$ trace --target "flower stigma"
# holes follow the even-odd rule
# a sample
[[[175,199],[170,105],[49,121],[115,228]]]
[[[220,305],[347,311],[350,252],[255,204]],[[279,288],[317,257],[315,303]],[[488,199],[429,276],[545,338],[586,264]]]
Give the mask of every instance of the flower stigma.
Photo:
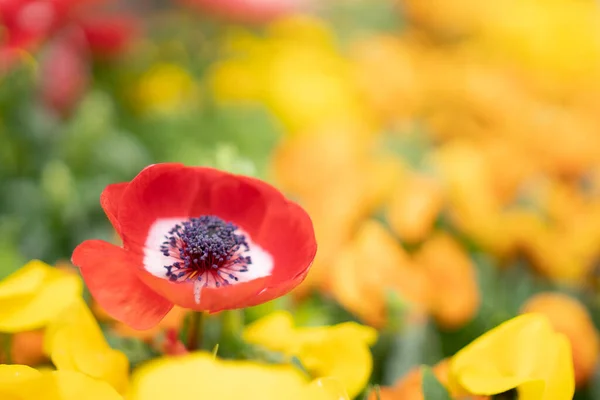
[[[191,219],[174,225],[165,237],[165,241],[161,245],[160,250],[164,256],[175,261],[171,264],[163,266],[166,270],[165,276],[172,282],[181,282],[194,281],[195,302],[199,302],[200,287],[221,287],[239,281],[239,274],[247,272],[252,260],[249,255],[250,249],[245,235],[240,234],[237,226],[218,217],[210,215]]]

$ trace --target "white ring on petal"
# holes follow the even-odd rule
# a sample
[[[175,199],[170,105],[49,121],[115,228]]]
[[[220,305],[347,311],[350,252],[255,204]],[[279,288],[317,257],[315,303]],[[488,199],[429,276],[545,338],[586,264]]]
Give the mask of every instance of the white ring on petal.
[[[186,217],[181,217],[177,218],[164,218],[156,220],[149,229],[147,238],[145,243],[143,264],[145,269],[150,273],[155,276],[168,280],[165,266],[169,266],[180,260],[171,256],[165,256],[160,249],[164,242],[167,240],[165,236],[172,236],[168,233],[176,224],[181,224],[190,219]],[[271,275],[274,265],[273,258],[270,253],[265,250],[253,241],[249,234],[239,228],[235,233],[244,235],[250,250],[242,254],[251,258],[251,264],[247,264],[247,272],[238,272],[234,274],[239,280],[229,280],[230,284],[236,284],[241,282],[245,282]],[[208,286],[215,287],[214,282]]]

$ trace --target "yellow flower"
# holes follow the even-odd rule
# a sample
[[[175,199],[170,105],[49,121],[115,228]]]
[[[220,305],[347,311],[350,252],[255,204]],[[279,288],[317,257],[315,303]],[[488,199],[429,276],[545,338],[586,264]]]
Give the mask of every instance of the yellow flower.
[[[424,400],[422,385],[422,367],[419,366],[412,369],[395,383],[392,387],[382,387],[380,390],[380,400]],[[448,383],[449,365],[449,361],[444,359],[432,367],[432,371],[436,377],[445,387]],[[488,400],[488,396],[465,396],[464,393],[450,393],[454,399],[469,400]],[[376,393],[372,393],[368,400],[377,400]]]
[[[568,339],[564,335],[553,330],[548,319],[544,315],[532,313],[516,317],[498,326],[480,337],[457,353],[451,361],[450,386],[456,388],[461,388],[472,394],[493,395],[517,388],[520,400],[570,400],[574,393],[574,376],[571,350]]]
[[[68,370],[81,372],[89,376],[110,383],[117,391],[124,393],[128,382],[129,362],[126,356],[119,351],[112,349],[107,343],[95,319],[83,300],[79,300],[61,314],[47,329],[44,346],[46,351],[50,356],[55,366],[60,370]]]
[[[413,44],[409,40],[396,38],[392,36],[383,35],[368,38],[353,45],[352,52],[352,58],[355,78],[360,89],[370,106],[383,122],[398,121],[411,117],[421,107],[423,86],[422,78],[427,74],[422,74],[417,63],[418,47]],[[382,86],[380,77],[386,76],[386,84]]]
[[[142,76],[134,89],[134,105],[140,112],[147,113],[172,113],[185,108],[189,108],[195,98],[195,82],[188,72],[179,65],[166,63],[162,63],[156,65]]]
[[[295,16],[278,20],[268,28],[266,36],[262,39],[252,36],[245,32],[235,32],[230,35],[226,44],[239,57],[227,59],[216,64],[209,78],[211,86],[217,99],[227,102],[235,101],[258,102],[267,105],[293,134],[309,131],[323,124],[341,122],[364,126],[365,114],[358,91],[353,81],[349,62],[339,55],[334,43],[333,35],[321,21],[312,18]]]
[[[597,73],[600,62],[600,12],[595,1],[586,1],[550,0],[546,1],[530,0],[515,0],[506,2],[502,7],[496,7],[494,15],[485,19],[481,37],[483,47],[493,48],[498,60],[511,60],[523,68],[532,72],[526,77],[532,82],[554,86],[563,81],[568,84],[584,81]]]
[[[347,396],[337,390],[334,383],[324,380],[311,383],[292,365],[270,365],[247,361],[220,360],[208,353],[198,352],[178,357],[167,357],[154,360],[137,369],[134,373],[128,399],[133,400],[167,400],[171,399],[186,400],[194,400],[208,398],[223,400],[251,399],[274,400],[286,399],[297,400],[347,400]]]
[[[22,268],[0,282],[0,332],[12,333],[37,329],[45,326],[82,294],[82,283],[79,277],[54,268],[40,261],[35,260],[28,263]]]
[[[4,400],[78,400],[82,399],[91,400],[122,400],[121,396],[108,384],[98,381],[78,372],[70,371],[63,371],[41,372],[23,365],[0,365],[0,397]]]
[[[354,398],[366,385],[371,373],[373,361],[369,348],[376,340],[377,334],[374,329],[351,322],[325,327],[306,327],[298,328],[294,327],[292,315],[284,311],[277,311],[249,325],[242,335],[247,342],[259,345],[270,350],[280,352],[290,357],[297,357],[308,372],[317,377],[333,377],[343,384],[350,397]]]
[[[522,312],[534,312],[543,314],[547,316],[555,330],[564,334],[569,338],[572,349],[575,377],[577,386],[583,386],[593,377],[599,357],[600,349],[600,342],[597,331],[586,307],[576,299],[562,293],[544,292],[531,297],[522,307]]]

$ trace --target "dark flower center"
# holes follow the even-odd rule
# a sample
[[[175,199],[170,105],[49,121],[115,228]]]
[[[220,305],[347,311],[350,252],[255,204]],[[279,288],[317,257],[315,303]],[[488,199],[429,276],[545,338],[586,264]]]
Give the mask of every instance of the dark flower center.
[[[234,281],[238,281],[238,275],[248,271],[248,267],[251,263],[251,256],[243,255],[250,250],[245,236],[237,232],[239,227],[216,216],[200,216],[176,225],[165,235],[166,241],[162,243],[160,250],[164,255],[176,260],[173,264],[165,266],[167,279],[176,282],[193,281],[202,282],[204,287],[227,285]]]

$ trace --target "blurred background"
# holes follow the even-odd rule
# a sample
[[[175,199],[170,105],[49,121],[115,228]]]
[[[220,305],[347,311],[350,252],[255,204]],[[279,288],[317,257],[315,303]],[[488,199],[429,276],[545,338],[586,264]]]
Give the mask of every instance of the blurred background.
[[[320,250],[307,281],[289,296],[245,313],[248,321],[277,308],[291,308],[300,324],[311,325],[356,320],[380,329],[371,383],[388,385],[419,363],[434,363],[451,354],[488,329],[524,310],[544,312],[572,338],[579,399],[600,399],[600,373],[597,369],[600,274],[600,6],[593,0],[244,0],[111,1],[107,0],[0,0],[0,277],[4,277],[35,257],[51,264],[67,264],[74,246],[89,238],[114,239],[114,233],[99,205],[99,194],[108,183],[130,180],[147,164],[169,161],[211,166],[268,180],[304,206],[313,218]]]

